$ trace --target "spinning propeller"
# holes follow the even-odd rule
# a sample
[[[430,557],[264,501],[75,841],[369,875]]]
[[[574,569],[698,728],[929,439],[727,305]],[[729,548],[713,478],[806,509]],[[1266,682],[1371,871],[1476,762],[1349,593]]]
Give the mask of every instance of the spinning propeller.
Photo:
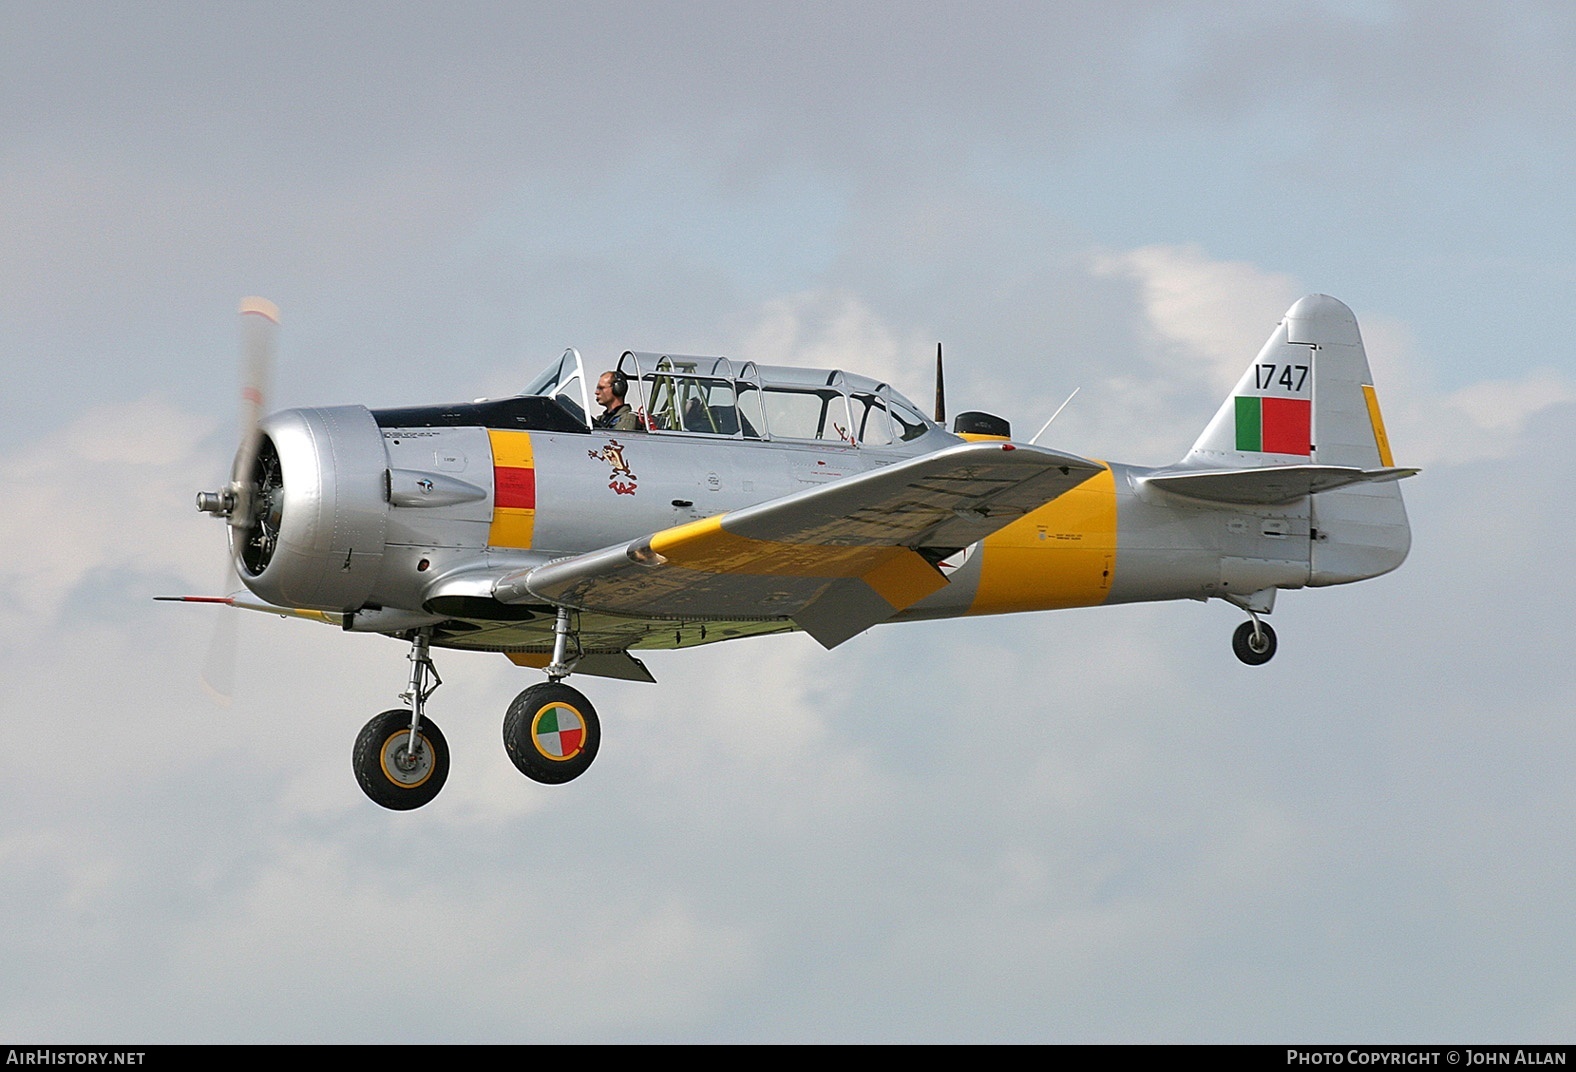
[[[238,425],[242,434],[230,481],[221,491],[197,493],[197,509],[225,518],[232,529],[223,590],[230,595],[211,597],[180,597],[183,601],[231,604],[242,587],[236,564],[237,556],[253,570],[271,554],[278,534],[279,508],[275,498],[281,488],[278,460],[271,447],[265,450],[260,425],[276,349],[279,314],[276,305],[260,297],[247,297],[240,305],[242,340],[242,382]],[[227,705],[233,693],[237,644],[237,617],[224,613],[217,621],[202,675],[203,682],[214,698]]]
[[[227,518],[231,527],[243,533],[253,527],[254,513],[264,490],[267,474],[257,472],[262,437],[259,426],[275,353],[279,317],[278,308],[264,298],[250,297],[243,300],[240,307],[242,334],[242,362],[243,380],[240,398],[239,425],[242,437],[229,484],[219,492],[202,492],[197,495],[197,509]]]

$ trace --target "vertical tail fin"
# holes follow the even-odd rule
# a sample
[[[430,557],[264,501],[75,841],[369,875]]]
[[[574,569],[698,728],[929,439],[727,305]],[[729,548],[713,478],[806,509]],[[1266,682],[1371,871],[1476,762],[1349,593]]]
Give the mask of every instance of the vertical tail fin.
[[[1357,320],[1347,306],[1328,295],[1308,295],[1293,305],[1178,468],[1197,470],[1319,465],[1371,470],[1394,466]],[[1391,480],[1372,480],[1311,495],[1312,586],[1345,583],[1388,572],[1401,564],[1410,548],[1410,533],[1399,486]]]

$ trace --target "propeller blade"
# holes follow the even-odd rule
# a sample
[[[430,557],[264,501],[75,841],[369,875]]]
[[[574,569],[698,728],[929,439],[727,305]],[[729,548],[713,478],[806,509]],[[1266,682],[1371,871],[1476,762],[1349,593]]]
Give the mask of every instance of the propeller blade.
[[[235,668],[238,645],[238,616],[222,614],[215,621],[200,680],[211,699],[222,706],[230,706],[234,693]],[[234,608],[234,596],[154,596],[155,601],[214,604],[221,604],[228,608]],[[226,583],[231,586],[238,585],[238,579],[232,567],[227,570]]]
[[[201,677],[204,689],[217,704],[229,707],[234,697],[238,646],[238,628],[241,615],[232,612],[232,608],[225,606],[215,623]],[[235,576],[232,569],[231,580]]]
[[[242,539],[251,522],[255,488],[253,476],[261,441],[259,424],[264,412],[274,363],[280,315],[276,304],[259,297],[246,297],[240,304],[242,356],[242,381],[238,422],[240,443],[230,486],[235,501],[228,520],[235,531],[234,540]],[[228,606],[216,620],[201,678],[207,692],[217,703],[228,707],[234,695],[238,649],[239,616],[228,612]],[[233,552],[227,555],[223,592],[232,593],[242,589]],[[228,604],[228,597],[214,600]]]
[[[253,493],[252,474],[260,444],[259,422],[264,413],[264,405],[273,367],[277,332],[280,320],[278,308],[270,301],[257,297],[247,297],[241,303],[243,381],[241,390],[239,422],[241,441],[231,485],[235,495],[235,505],[230,517],[231,527],[243,530],[250,524]]]

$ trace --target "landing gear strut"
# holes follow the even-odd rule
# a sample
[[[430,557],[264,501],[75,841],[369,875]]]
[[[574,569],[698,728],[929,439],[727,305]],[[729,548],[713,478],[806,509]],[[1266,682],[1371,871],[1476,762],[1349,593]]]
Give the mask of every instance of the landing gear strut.
[[[379,805],[394,810],[410,810],[430,802],[440,791],[448,777],[450,759],[448,745],[437,725],[423,716],[426,699],[442,684],[429,654],[430,630],[417,631],[408,657],[412,664],[409,685],[399,698],[411,706],[384,712],[370,720],[359,734],[353,751],[353,764],[358,782],[369,798]]]
[[[1272,628],[1254,613],[1250,621],[1242,623],[1234,632],[1232,643],[1234,654],[1244,663],[1250,665],[1261,665],[1268,662],[1275,654],[1277,647],[1276,635]]]
[[[411,637],[409,685],[399,698],[408,706],[383,712],[368,722],[357,737],[352,758],[357,780],[368,797],[380,806],[394,810],[417,809],[435,798],[447,779],[450,763],[449,748],[440,730],[424,713],[426,701],[441,683],[430,656],[431,629],[421,629]],[[600,723],[590,700],[563,682],[583,656],[570,611],[560,607],[556,618],[553,657],[546,669],[549,681],[524,690],[510,706],[503,722],[503,740],[510,759],[523,774],[541,784],[561,784],[580,776],[593,762],[600,744]]]

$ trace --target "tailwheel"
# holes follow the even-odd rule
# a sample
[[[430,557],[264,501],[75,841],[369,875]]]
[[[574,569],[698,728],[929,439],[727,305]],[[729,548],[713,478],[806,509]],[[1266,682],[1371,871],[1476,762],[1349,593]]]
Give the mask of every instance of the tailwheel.
[[[544,784],[560,784],[576,778],[588,768],[595,757],[600,741],[599,720],[590,702],[575,689],[554,681],[527,688],[511,704],[503,723],[504,744],[513,764],[528,778]]]
[[[359,785],[373,802],[391,810],[410,810],[429,803],[443,787],[449,772],[450,758],[447,743],[437,725],[424,717],[415,734],[415,748],[411,747],[412,711],[405,709],[395,709],[381,713],[368,722],[357,737],[353,753],[353,764]]]
[[[1275,632],[1268,624],[1255,619],[1241,624],[1234,632],[1232,643],[1234,654],[1244,663],[1250,665],[1261,665],[1268,662],[1274,655],[1277,649],[1277,642]]]

